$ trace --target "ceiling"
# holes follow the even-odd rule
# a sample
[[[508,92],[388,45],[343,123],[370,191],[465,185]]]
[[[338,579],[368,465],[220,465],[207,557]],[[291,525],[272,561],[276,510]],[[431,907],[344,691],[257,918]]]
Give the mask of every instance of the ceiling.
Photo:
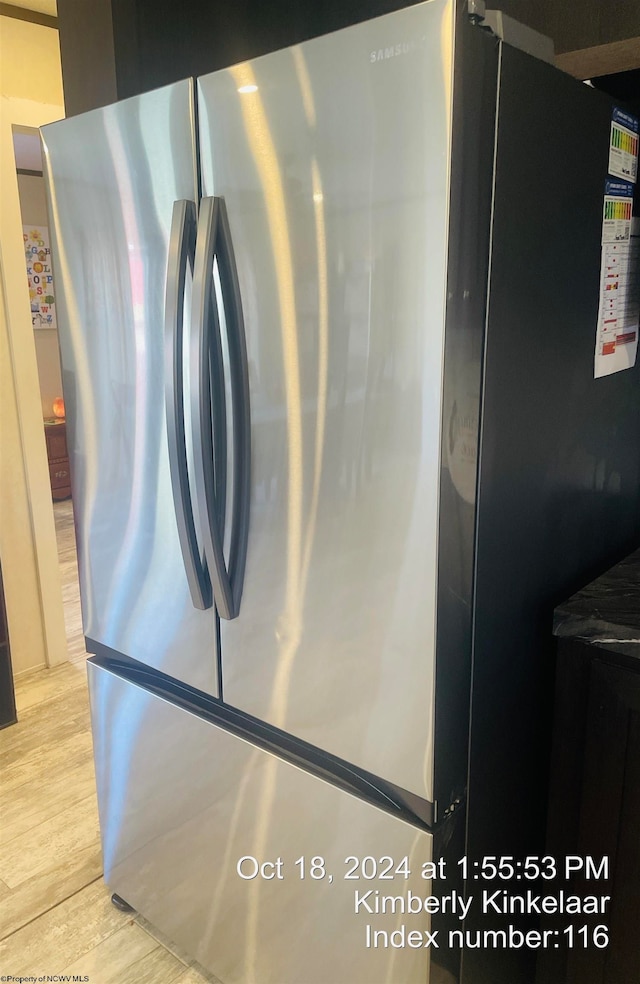
[[[56,17],[57,11],[56,0],[3,0],[3,2],[12,6],[34,11],[51,16]]]

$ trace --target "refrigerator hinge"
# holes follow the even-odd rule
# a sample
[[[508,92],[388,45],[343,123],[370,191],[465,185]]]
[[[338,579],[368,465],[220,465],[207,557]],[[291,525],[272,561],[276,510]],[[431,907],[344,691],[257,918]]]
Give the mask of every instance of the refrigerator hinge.
[[[550,64],[555,65],[554,43],[552,39],[542,34],[506,15],[500,9],[487,9],[484,0],[468,0],[467,8],[470,21],[488,31],[507,44]]]
[[[479,24],[485,19],[486,7],[484,0],[468,0],[468,16],[473,24]]]

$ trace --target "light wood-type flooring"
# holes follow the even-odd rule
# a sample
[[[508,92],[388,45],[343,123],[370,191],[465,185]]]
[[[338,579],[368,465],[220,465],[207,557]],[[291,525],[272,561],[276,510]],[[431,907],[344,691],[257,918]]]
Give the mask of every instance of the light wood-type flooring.
[[[103,882],[93,768],[84,647],[77,580],[76,555],[71,501],[54,505],[61,568],[70,662],[54,668],[35,671],[15,681],[19,723],[0,732],[0,976],[45,977],[49,975],[82,975],[89,984],[195,984],[215,980],[159,935],[140,917],[121,913],[110,903],[110,893]]]

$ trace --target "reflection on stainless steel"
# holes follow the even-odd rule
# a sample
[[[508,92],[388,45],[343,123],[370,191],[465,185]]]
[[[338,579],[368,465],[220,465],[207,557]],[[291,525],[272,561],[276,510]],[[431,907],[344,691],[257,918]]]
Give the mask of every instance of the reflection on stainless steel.
[[[275,273],[284,375],[284,385],[287,452],[287,496],[286,567],[284,608],[279,618],[280,658],[271,690],[268,719],[281,728],[285,724],[288,700],[291,665],[297,653],[301,631],[300,565],[302,532],[303,458],[302,415],[300,388],[299,328],[297,318],[291,238],[288,222],[283,177],[259,89],[255,84],[252,67],[247,63],[230,68],[229,72],[245,96],[240,103],[247,141],[257,170],[269,229],[269,248]]]
[[[252,502],[246,577],[239,618],[221,625],[225,700],[428,799],[433,799],[433,693],[440,429],[451,118],[452,3],[435,1],[393,14],[393,34],[412,41],[394,58],[371,58],[389,46],[390,19],[382,18],[201,79],[198,84],[203,193],[225,198],[236,252],[245,313],[252,400]]]
[[[87,636],[211,692],[217,688],[213,613],[196,610],[192,605],[179,542],[170,479],[164,405],[164,295],[172,206],[176,199],[196,199],[193,83],[184,82],[44,129],[43,137],[52,222],[52,250],[56,264],[57,303],[78,538],[84,628]]]
[[[298,626],[301,618],[301,601],[304,597],[315,530],[324,443],[327,389],[328,322],[327,313],[327,268],[326,241],[321,180],[316,159],[312,160],[318,296],[318,380],[313,481],[311,500],[302,550],[299,558],[300,570],[289,573],[288,583],[299,586],[294,598],[287,592],[288,601],[294,607],[283,615],[282,623],[285,627]],[[286,722],[286,711],[289,700],[291,674],[300,639],[300,630],[287,632],[287,643],[283,648],[272,690],[271,702],[267,716],[272,723]],[[270,835],[270,823],[276,801],[278,762],[272,758],[263,770],[254,840],[252,850],[255,856],[263,856]],[[260,908],[259,884],[256,884],[250,895],[247,922],[246,962],[250,979],[257,978],[259,954],[258,931]],[[292,51],[303,100],[307,126],[311,128],[315,125],[315,110],[309,78],[301,49],[297,46]],[[235,813],[238,818],[245,803],[246,786],[241,785]],[[297,545],[303,532],[289,527],[289,542]],[[258,87],[242,86],[237,91],[256,91]],[[290,518],[297,518],[297,509]]]
[[[311,160],[317,266],[318,316],[318,350],[317,355],[318,369],[316,421],[312,491],[301,566],[301,594],[305,594],[308,574],[315,534],[324,448],[327,402],[328,380],[328,283],[326,226],[323,201],[322,180],[316,156]],[[299,46],[292,49],[292,53],[303,102],[307,126],[311,129],[315,127],[316,119],[312,88],[302,50]]]
[[[141,905],[146,917],[228,984],[299,984],[423,984],[428,979],[429,949],[366,947],[366,926],[391,933],[402,925],[423,932],[429,926],[426,914],[355,912],[355,892],[382,888],[385,895],[429,895],[430,883],[421,878],[421,864],[431,859],[431,836],[247,743],[206,720],[185,711],[98,666],[90,664],[90,688],[106,881],[134,906]],[[273,771],[277,796],[266,820],[269,832],[259,862],[282,860],[282,878],[242,880],[237,873],[237,860],[252,853],[260,816],[260,794],[266,769]],[[347,857],[407,857],[412,876],[380,882],[345,880]],[[312,879],[307,868],[315,855],[325,859],[327,877]],[[295,861],[303,855],[307,860],[306,878],[301,881]],[[242,790],[244,803],[240,813],[235,809]],[[257,911],[253,926],[248,914]],[[111,738],[123,733],[122,743]]]
[[[302,415],[300,401],[300,372],[297,313],[295,303],[293,261],[282,177],[262,100],[250,65],[244,64],[230,70],[236,81],[242,83],[237,90],[243,94],[241,105],[247,140],[256,164],[266,209],[276,279],[284,366],[288,457],[285,604],[279,620],[280,658],[271,690],[267,719],[280,727],[286,724],[292,666],[299,646],[301,626],[302,474]],[[277,760],[269,759],[259,780],[255,830],[250,849],[256,856],[262,856],[272,832],[271,821],[276,802]],[[259,954],[259,927],[260,902],[259,885],[248,893],[246,936],[247,979],[257,979]],[[250,787],[242,787],[242,811],[247,809],[245,799]],[[236,814],[240,819],[245,814],[241,812]]]

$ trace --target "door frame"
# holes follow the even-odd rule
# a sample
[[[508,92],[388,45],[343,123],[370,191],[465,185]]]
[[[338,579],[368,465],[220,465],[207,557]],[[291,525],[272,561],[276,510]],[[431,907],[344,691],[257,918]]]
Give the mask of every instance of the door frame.
[[[0,555],[2,559],[9,636],[11,640],[15,676],[33,669],[63,663],[68,659],[63,610],[62,592],[40,399],[35,344],[29,313],[30,309],[23,249],[22,228],[13,140],[14,127],[37,128],[64,116],[64,106],[2,96],[0,100],[0,185],[2,189],[2,208],[0,212],[0,329],[2,356],[0,371],[4,404],[0,420],[2,463],[0,470]]]

